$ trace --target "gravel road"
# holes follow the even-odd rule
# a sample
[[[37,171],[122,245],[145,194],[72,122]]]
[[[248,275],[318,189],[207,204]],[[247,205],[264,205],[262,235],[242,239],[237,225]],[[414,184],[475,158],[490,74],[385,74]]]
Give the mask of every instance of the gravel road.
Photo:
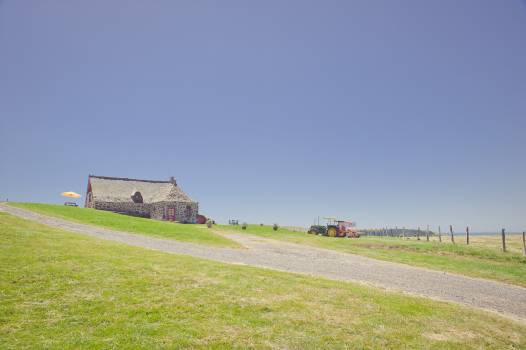
[[[324,277],[340,280],[364,283],[388,289],[462,304],[495,312],[521,321],[526,323],[526,288],[486,280],[382,261],[355,255],[318,248],[266,239],[246,234],[228,233],[223,235],[243,245],[247,249],[218,248],[109,230],[42,215],[29,211],[0,204],[0,210],[20,217],[63,229],[100,238],[121,242],[130,245],[163,251],[169,253],[182,254],[229,263],[244,264],[278,270]]]

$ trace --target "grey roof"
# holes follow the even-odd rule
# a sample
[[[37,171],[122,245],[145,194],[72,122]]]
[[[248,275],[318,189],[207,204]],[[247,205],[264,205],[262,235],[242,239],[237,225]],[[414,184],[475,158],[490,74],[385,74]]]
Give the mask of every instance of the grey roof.
[[[131,197],[137,190],[141,193],[144,203],[153,203],[166,201],[169,202],[193,202],[188,195],[185,194],[175,182],[169,181],[159,181],[109,177],[89,175],[89,181],[91,185],[93,199],[98,201],[113,202],[133,202]]]

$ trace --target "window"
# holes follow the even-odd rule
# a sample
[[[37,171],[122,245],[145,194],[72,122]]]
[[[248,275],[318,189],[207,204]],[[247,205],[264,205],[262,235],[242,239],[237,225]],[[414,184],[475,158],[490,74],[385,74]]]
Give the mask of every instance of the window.
[[[131,198],[134,203],[143,203],[143,198],[140,192],[138,191],[137,191],[132,194]]]

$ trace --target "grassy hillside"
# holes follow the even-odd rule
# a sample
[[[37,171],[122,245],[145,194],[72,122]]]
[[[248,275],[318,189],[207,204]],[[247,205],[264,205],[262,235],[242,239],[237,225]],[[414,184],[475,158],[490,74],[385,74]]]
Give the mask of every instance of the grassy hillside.
[[[238,246],[236,243],[214,233],[203,225],[180,224],[135,217],[98,210],[60,205],[29,203],[16,203],[10,202],[9,205],[34,211],[42,214],[61,218],[81,223],[93,225],[115,230],[123,231],[145,235],[213,246],[227,246],[234,247]]]
[[[468,246],[457,236],[457,244],[443,243],[436,241],[426,242],[425,237],[420,241],[397,238],[363,237],[358,239],[334,238],[312,235],[300,232],[294,232],[283,229],[274,232],[271,226],[248,225],[247,230],[242,230],[240,226],[218,226],[219,229],[226,231],[244,232],[270,238],[362,255],[383,260],[391,261],[457,273],[475,277],[481,277],[519,285],[526,286],[526,258],[519,253],[519,236],[510,236],[509,241],[512,252],[503,253],[499,249],[497,238],[489,238],[471,237],[472,244]]]
[[[303,349],[325,348],[422,349],[509,349],[526,347],[526,325],[508,320],[495,315],[452,304],[401,295],[369,287],[243,266],[223,264],[132,247],[59,230],[0,213],[0,336],[2,348],[149,348],[280,348]]]

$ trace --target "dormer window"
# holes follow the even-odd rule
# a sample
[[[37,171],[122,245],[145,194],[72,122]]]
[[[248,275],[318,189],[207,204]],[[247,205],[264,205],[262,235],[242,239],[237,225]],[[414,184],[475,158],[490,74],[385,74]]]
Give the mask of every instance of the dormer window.
[[[131,196],[132,201],[135,203],[143,203],[143,198],[140,192],[139,191],[135,191]]]

